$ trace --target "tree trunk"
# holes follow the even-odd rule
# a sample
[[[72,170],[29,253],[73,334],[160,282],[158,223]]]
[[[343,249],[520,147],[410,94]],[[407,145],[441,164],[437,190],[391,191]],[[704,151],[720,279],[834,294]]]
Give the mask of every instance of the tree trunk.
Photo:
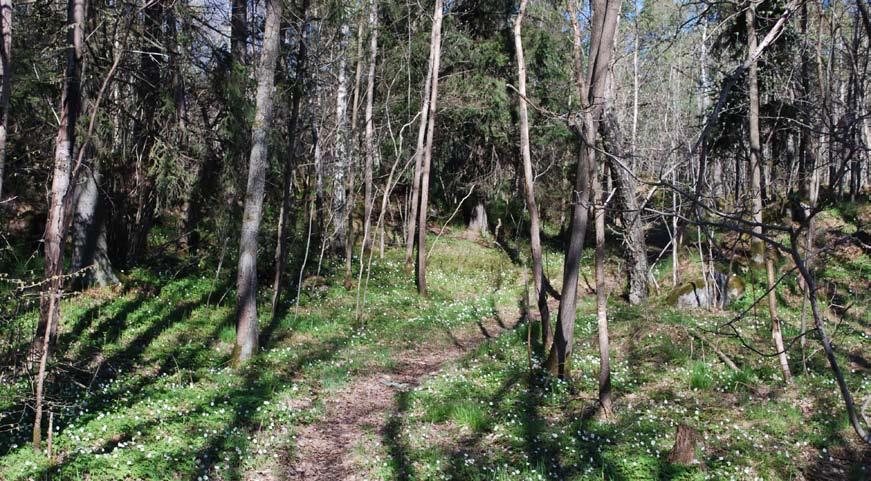
[[[431,41],[432,49],[432,68],[429,109],[428,108],[426,139],[423,156],[421,174],[419,219],[418,224],[418,246],[417,285],[419,294],[423,296],[428,295],[426,281],[426,232],[427,222],[430,166],[432,154],[439,74],[441,34],[443,11],[443,0],[436,0],[433,18],[434,22]]]
[[[353,92],[351,104],[350,137],[346,194],[347,216],[346,231],[344,251],[345,260],[344,285],[346,289],[350,289],[352,282],[352,262],[354,242],[354,225],[353,218],[356,205],[355,192],[357,165],[359,164],[359,151],[358,120],[360,88],[363,64],[363,57],[364,17],[361,13],[358,24],[355,61],[356,63]]]
[[[335,224],[334,231],[333,245],[336,251],[344,253],[346,246],[348,212],[346,185],[346,177],[349,168],[348,147],[348,130],[347,105],[348,83],[346,71],[347,55],[347,45],[349,33],[349,28],[347,24],[342,24],[340,34],[340,43],[338,49],[340,58],[338,63],[336,101],[336,120],[337,124],[335,138],[335,173],[333,187],[332,209]]]
[[[0,73],[2,80],[0,95],[0,200],[2,200],[6,153],[6,147],[8,131],[9,103],[11,95],[12,25],[12,0],[0,0]]]
[[[309,4],[309,0],[303,0],[301,13],[303,17],[298,38],[299,45],[296,61],[296,68],[291,101],[291,113],[288,125],[288,151],[283,173],[282,200],[279,216],[275,255],[275,266],[273,284],[273,296],[271,306],[271,315],[274,320],[280,299],[282,295],[285,265],[287,258],[287,234],[292,194],[292,180],[296,162],[297,125],[299,117],[300,103],[303,92],[303,83],[306,76],[306,69],[307,41],[306,34],[308,23],[305,17]]]
[[[109,212],[102,200],[99,191],[101,180],[101,166],[99,160],[93,158],[89,165],[85,166],[74,191],[73,197],[74,209],[72,223],[72,245],[71,272],[82,271],[82,275],[74,280],[80,288],[95,285],[102,287],[119,283],[108,256],[106,236],[106,221],[105,214]]]
[[[422,172],[422,164],[430,102],[431,98],[431,91],[435,45],[431,41],[427,73],[424,83],[424,90],[420,115],[417,140],[414,156],[415,169],[413,176],[412,188],[406,235],[406,269],[410,270],[413,260],[419,204],[420,181]],[[433,21],[431,38],[435,37],[438,25]]]
[[[790,383],[792,378],[782,334],[781,326],[781,322],[778,315],[776,293],[773,288],[775,285],[775,269],[771,254],[766,254],[766,268],[768,293],[767,297],[771,321],[772,336],[778,356],[781,369],[785,382]]]
[[[605,113],[601,127],[605,151],[609,154],[606,158],[614,181],[621,208],[619,212],[623,222],[623,230],[629,287],[628,293],[629,304],[638,305],[646,301],[648,294],[648,263],[644,227],[636,192],[637,188],[634,173],[629,171],[629,164],[624,161],[628,158],[627,152],[616,116],[612,110]]]
[[[68,4],[68,29],[65,75],[59,111],[60,120],[55,142],[54,169],[44,239],[44,252],[45,260],[44,275],[46,280],[40,299],[40,317],[34,343],[41,355],[35,390],[35,415],[32,441],[35,449],[40,450],[43,395],[46,368],[50,350],[54,343],[60,316],[60,304],[63,281],[63,259],[66,225],[66,218],[73,167],[72,160],[75,142],[76,125],[81,107],[81,62],[84,46],[85,0],[70,0]]]
[[[524,181],[527,207],[530,217],[530,234],[531,252],[533,263],[533,277],[537,304],[540,315],[541,339],[544,352],[551,347],[552,337],[547,292],[545,288],[544,274],[542,262],[542,250],[540,236],[539,215],[536,201],[530,147],[528,112],[526,102],[527,97],[526,84],[526,67],[522,41],[522,24],[528,0],[522,0],[513,26],[514,42],[517,60],[518,78],[518,90],[520,97],[518,105],[520,127],[520,150],[523,163]]]
[[[485,235],[488,231],[488,219],[485,204],[483,199],[479,198],[473,208],[467,225],[467,229],[477,235]]]
[[[595,260],[596,302],[598,341],[600,357],[599,386],[598,400],[602,410],[603,417],[607,418],[612,415],[611,378],[607,307],[607,297],[604,266],[605,260],[605,199],[599,166],[594,164],[591,169],[595,208],[595,235],[596,239]]]
[[[370,230],[374,199],[373,180],[373,166],[375,162],[377,153],[376,148],[373,116],[375,88],[375,74],[377,58],[378,40],[378,5],[377,0],[370,0],[369,24],[370,30],[370,50],[369,67],[367,77],[367,83],[365,117],[365,133],[364,198],[364,222],[363,241],[361,249],[361,262],[365,251],[371,242],[372,235]]]
[[[152,171],[153,161],[152,153],[157,137],[158,127],[156,121],[162,99],[158,86],[161,82],[161,62],[164,57],[159,44],[163,39],[163,25],[165,4],[161,1],[156,1],[148,4],[144,9],[144,35],[140,68],[141,74],[137,82],[136,89],[138,112],[134,136],[134,153],[135,158],[134,183],[131,194],[135,193],[135,210],[131,224],[128,228],[129,236],[128,250],[125,257],[129,263],[143,257],[147,248],[147,239],[154,222],[156,203],[156,195]]]
[[[679,424],[677,428],[674,445],[668,456],[669,463],[687,466],[693,465],[697,463],[696,454],[697,444],[703,439],[700,433],[694,429],[684,424]]]
[[[759,97],[757,73],[757,64],[753,61],[748,69],[749,119],[750,159],[753,218],[754,224],[752,230],[755,234],[751,239],[751,248],[752,262],[757,266],[764,266],[767,272],[768,302],[772,326],[772,336],[779,355],[781,369],[786,382],[790,382],[791,376],[783,341],[780,323],[777,313],[776,302],[774,265],[772,259],[767,259],[767,255],[764,242],[759,236],[763,233],[761,174],[761,148],[759,120]],[[745,11],[745,16],[748,34],[748,48],[751,53],[757,49],[757,41],[755,27],[755,15],[756,3],[751,3],[750,7]]]
[[[593,0],[592,7],[589,65],[586,77],[583,72],[582,35],[574,1],[570,0],[568,4],[573,29],[575,82],[582,104],[583,126],[574,125],[580,143],[575,188],[572,194],[573,211],[570,240],[565,256],[562,288],[557,325],[553,346],[547,361],[547,368],[551,373],[564,377],[569,377],[571,368],[571,358],[576,311],[579,265],[587,224],[590,193],[589,169],[596,165],[595,154],[595,139],[604,98],[608,70],[612,52],[620,4],[603,0]]]
[[[262,211],[268,155],[267,137],[271,125],[274,96],[274,81],[276,61],[278,56],[282,2],[278,0],[268,0],[263,44],[256,76],[257,80],[257,88],[255,102],[255,115],[252,131],[251,147],[246,195],[240,240],[240,249],[237,278],[236,342],[233,354],[233,363],[238,366],[251,358],[258,348],[258,326],[256,297],[257,285],[257,259],[258,237]]]

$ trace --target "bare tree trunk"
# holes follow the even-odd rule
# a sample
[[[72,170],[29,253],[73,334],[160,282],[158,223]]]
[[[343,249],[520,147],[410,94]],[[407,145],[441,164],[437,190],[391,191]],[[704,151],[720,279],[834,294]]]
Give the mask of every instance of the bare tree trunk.
[[[233,354],[233,363],[238,366],[251,358],[258,348],[257,287],[257,259],[258,237],[262,212],[268,156],[268,144],[267,139],[272,120],[274,96],[274,84],[275,68],[279,50],[280,25],[283,3],[279,0],[269,0],[266,5],[267,9],[262,49],[257,72],[257,86],[254,122],[252,128],[252,139],[246,195],[241,234],[237,281],[236,342]]]
[[[420,204],[418,226],[418,246],[417,285],[419,294],[423,296],[428,295],[426,281],[426,234],[428,206],[429,182],[429,177],[432,152],[438,87],[440,56],[441,32],[443,13],[443,0],[436,0],[433,18],[434,23],[431,42],[433,50],[433,55],[429,109],[427,119],[426,141],[422,163],[420,191]]]
[[[648,296],[648,263],[644,227],[636,192],[637,188],[634,173],[629,171],[631,167],[624,161],[628,157],[627,152],[616,116],[613,111],[609,111],[604,114],[601,130],[605,151],[609,154],[606,158],[621,203],[620,215],[623,220],[623,230],[629,287],[628,292],[628,299],[630,304],[637,305],[645,302]]]
[[[9,103],[11,95],[12,25],[12,0],[0,0],[0,70],[2,81],[0,95],[0,200],[2,200],[6,153],[6,146],[8,131]]]
[[[54,342],[60,317],[60,303],[63,280],[63,257],[70,189],[73,172],[72,160],[75,142],[76,125],[81,107],[81,62],[84,46],[85,0],[69,0],[67,13],[69,26],[65,74],[59,111],[60,121],[55,142],[54,167],[48,214],[44,236],[45,282],[40,300],[40,316],[34,345],[41,353],[35,391],[35,415],[32,440],[35,449],[40,449],[44,383],[48,358]]]
[[[407,224],[406,239],[406,267],[408,271],[412,267],[416,232],[417,215],[419,208],[420,181],[422,172],[423,156],[431,95],[434,55],[435,46],[431,41],[427,73],[424,83],[424,91],[419,121],[417,141],[414,156],[415,167],[413,177],[411,198]],[[436,34],[435,30],[438,25],[433,21],[431,36],[433,39]]]
[[[296,162],[297,127],[298,123],[301,98],[303,94],[303,83],[306,77],[307,35],[308,22],[305,17],[309,4],[309,0],[303,0],[301,14],[303,18],[300,27],[298,39],[299,43],[296,64],[295,78],[293,82],[291,113],[288,125],[288,151],[283,173],[282,200],[279,217],[275,256],[275,267],[273,283],[273,296],[271,306],[271,315],[274,319],[282,295],[283,287],[285,266],[287,259],[287,234],[292,194],[292,180]]]
[[[358,23],[356,50],[355,60],[356,64],[353,93],[351,104],[350,139],[348,165],[346,209],[348,218],[347,220],[344,252],[345,256],[344,285],[346,289],[350,289],[352,281],[352,263],[354,240],[354,224],[353,220],[356,203],[355,196],[356,174],[359,156],[358,115],[359,109],[360,87],[363,64],[363,57],[364,17],[361,13]]]
[[[335,174],[333,186],[333,193],[332,206],[335,225],[334,232],[335,236],[333,244],[337,250],[344,251],[346,247],[348,208],[346,190],[346,177],[349,168],[348,147],[348,129],[347,106],[348,83],[346,71],[347,55],[347,45],[349,33],[349,26],[345,23],[341,26],[340,37],[338,70],[337,75],[336,108],[335,158]]]
[[[375,141],[374,122],[373,118],[375,87],[375,74],[377,58],[378,40],[378,0],[370,0],[369,24],[370,32],[370,50],[369,67],[367,77],[367,83],[365,117],[365,133],[364,198],[364,232],[361,250],[361,263],[366,249],[371,243],[371,234],[370,230],[374,199],[373,180],[373,167],[377,154]]]
[[[758,235],[762,235],[762,213],[761,164],[761,145],[759,123],[759,98],[757,72],[757,62],[752,62],[749,67],[747,74],[749,102],[749,116],[750,162],[752,201],[752,219],[755,224],[752,228],[753,232]],[[755,18],[756,0],[751,0],[751,6],[745,10],[745,18],[748,31],[748,46],[749,52],[753,52],[757,46],[757,40],[755,30]],[[765,249],[763,240],[756,236],[752,236],[750,241],[751,245],[751,261],[755,267],[765,266]]]
[[[518,78],[518,91],[520,95],[518,105],[520,128],[520,147],[523,164],[525,190],[527,207],[530,217],[530,231],[531,253],[533,261],[533,275],[537,304],[540,315],[541,335],[542,346],[545,352],[549,349],[552,339],[549,308],[547,303],[548,295],[545,285],[542,257],[538,209],[535,196],[534,177],[531,160],[528,113],[526,102],[527,97],[526,84],[526,68],[522,40],[522,24],[528,0],[521,0],[518,12],[513,24],[514,42],[517,60]]]
[[[598,400],[602,409],[603,416],[607,418],[612,415],[611,377],[607,309],[607,296],[605,280],[605,200],[599,166],[593,165],[591,171],[595,207],[595,235],[596,239],[595,258],[596,303],[598,339],[600,357],[599,386]]]
[[[775,346],[779,354],[780,365],[785,381],[790,383],[791,375],[783,341],[780,320],[777,314],[775,286],[775,277],[773,260],[767,257],[764,241],[759,237],[762,233],[762,207],[763,209],[761,182],[761,148],[759,118],[759,97],[757,73],[757,65],[754,61],[748,68],[749,118],[750,157],[752,200],[754,225],[752,229],[756,236],[751,237],[751,248],[752,262],[757,266],[764,265],[767,272],[768,302],[772,326],[772,334]],[[755,24],[755,15],[756,3],[752,3],[745,13],[748,36],[748,48],[751,53],[757,49],[757,42]]]
[[[571,370],[571,358],[576,311],[579,265],[587,223],[590,193],[589,168],[596,166],[594,145],[598,126],[598,118],[601,114],[614,40],[620,4],[603,0],[593,0],[592,9],[589,66],[585,77],[583,70],[582,35],[574,2],[570,0],[568,4],[573,29],[575,82],[583,108],[583,126],[574,125],[576,133],[581,141],[575,188],[572,194],[573,211],[570,240],[565,255],[562,290],[556,331],[553,346],[547,361],[547,368],[551,373],[568,378]]]
[[[786,382],[790,384],[792,378],[782,334],[781,326],[781,322],[778,315],[776,293],[774,289],[775,283],[775,269],[771,254],[767,254],[766,259],[767,282],[768,292],[767,298],[771,320],[772,337],[776,348],[782,373]]]

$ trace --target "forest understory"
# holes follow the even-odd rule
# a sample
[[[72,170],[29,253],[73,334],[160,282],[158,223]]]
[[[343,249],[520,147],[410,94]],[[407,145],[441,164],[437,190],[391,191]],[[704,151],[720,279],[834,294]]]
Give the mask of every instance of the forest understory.
[[[123,287],[87,290],[64,301],[65,321],[59,333],[59,351],[49,394],[54,427],[51,458],[31,450],[25,404],[31,395],[30,378],[3,376],[2,424],[18,426],[0,444],[0,479],[171,479],[522,480],[869,479],[870,450],[854,438],[820,350],[812,347],[806,354],[806,371],[797,345],[789,350],[796,383],[785,386],[774,358],[758,356],[734,338],[705,335],[747,308],[766,286],[757,278],[726,312],[669,307],[670,262],[665,258],[651,269],[663,287],[646,308],[630,306],[618,295],[619,258],[613,258],[609,280],[615,416],[605,420],[598,411],[595,297],[589,287],[580,290],[574,376],[569,382],[548,376],[534,344],[530,359],[527,341],[538,337],[538,322],[528,305],[529,275],[494,239],[471,240],[460,225],[440,237],[430,267],[431,299],[418,298],[404,271],[401,251],[388,248],[385,260],[374,260],[363,327],[355,321],[355,290],[341,286],[341,266],[325,265],[323,276],[302,288],[300,301],[264,326],[262,352],[241,372],[229,366],[235,331],[228,299],[229,279],[199,268],[189,259],[167,255],[155,267],[124,273]],[[848,246],[832,249],[826,269],[832,276],[827,315],[836,328],[832,335],[858,400],[871,395],[871,363],[868,359],[871,255]],[[702,435],[696,467],[669,463],[678,424],[692,425]],[[867,229],[871,206],[861,203],[847,219],[838,209],[824,213],[829,234]],[[793,283],[779,293],[785,337],[797,335],[802,297]],[[746,341],[759,348],[768,344],[767,313],[752,309],[737,323]],[[3,329],[5,340],[33,328],[38,313],[31,311]],[[554,276],[562,267],[559,255],[546,253],[545,269]],[[710,341],[739,367],[731,370],[711,348]],[[681,267],[689,276],[697,263],[689,259]],[[836,299],[849,299],[849,308],[839,313]],[[582,277],[592,278],[591,269],[582,268]]]
[[[871,481],[871,0],[0,0],[0,481],[280,480],[303,481]]]

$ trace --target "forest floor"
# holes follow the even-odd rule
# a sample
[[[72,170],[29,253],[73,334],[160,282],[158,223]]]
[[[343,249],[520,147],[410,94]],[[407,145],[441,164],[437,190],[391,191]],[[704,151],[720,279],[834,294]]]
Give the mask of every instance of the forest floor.
[[[763,279],[745,273],[748,289],[726,312],[682,311],[665,305],[670,275],[667,258],[652,268],[661,286],[645,309],[625,305],[616,287],[609,300],[615,415],[606,420],[596,410],[598,356],[594,299],[582,281],[572,381],[565,382],[543,375],[537,356],[529,357],[527,339],[537,339],[536,323],[525,319],[524,272],[497,246],[448,234],[439,239],[430,258],[430,299],[419,298],[398,249],[374,261],[361,325],[355,318],[357,291],[341,286],[341,265],[324,265],[322,282],[307,283],[298,304],[262,325],[262,353],[242,371],[227,366],[234,338],[232,279],[176,260],[124,273],[124,288],[89,291],[66,299],[57,356],[50,370],[48,401],[54,424],[52,458],[29,448],[31,378],[4,370],[0,374],[0,480],[223,480],[246,479],[337,480],[703,480],[871,480],[871,450],[856,442],[825,360],[813,335],[804,354],[796,343],[789,352],[796,383],[784,385],[774,359],[749,349],[771,352],[766,310],[752,302],[764,292]],[[869,229],[870,207],[826,211],[819,245],[832,247],[822,267],[825,311],[840,362],[859,405],[871,396],[871,254],[838,238]],[[667,459],[678,424],[686,424],[703,433],[696,467],[673,466]],[[799,289],[791,276],[778,292],[787,340],[798,334],[802,311]],[[23,350],[38,313],[32,308],[14,322],[0,326],[1,339]],[[726,367],[696,335],[705,335],[738,364],[738,372]],[[562,255],[551,249],[545,257],[548,276],[558,285]],[[731,320],[743,339],[711,334]],[[583,275],[591,281],[591,249],[582,257]],[[612,276],[620,275],[619,251],[608,261]],[[681,265],[682,275],[691,276],[693,260],[689,255]],[[263,289],[262,307],[268,305],[269,289]]]

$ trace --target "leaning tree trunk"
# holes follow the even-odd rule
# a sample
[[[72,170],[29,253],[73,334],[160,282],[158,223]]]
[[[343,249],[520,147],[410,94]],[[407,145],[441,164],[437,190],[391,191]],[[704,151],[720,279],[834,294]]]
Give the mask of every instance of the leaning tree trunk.
[[[35,415],[32,440],[35,449],[40,449],[44,383],[47,363],[57,330],[59,320],[63,270],[63,258],[68,198],[73,170],[72,161],[75,138],[76,125],[81,106],[80,92],[81,84],[81,61],[84,45],[85,0],[70,0],[68,4],[68,22],[71,26],[68,31],[66,65],[64,81],[59,112],[60,120],[55,142],[54,168],[44,240],[45,269],[45,281],[40,300],[40,317],[34,344],[41,352],[35,391]]]
[[[436,0],[433,19],[433,35],[431,40],[433,52],[432,56],[431,95],[427,119],[426,143],[424,149],[421,172],[419,220],[418,219],[418,246],[417,285],[419,294],[424,296],[428,295],[426,281],[426,237],[429,185],[429,177],[432,153],[438,87],[440,56],[441,32],[443,13],[443,0]]]
[[[2,75],[2,82],[0,94],[0,200],[2,200],[6,153],[6,145],[8,132],[9,102],[11,94],[11,66],[12,52],[11,48],[12,32],[12,0],[0,0],[0,75]]]
[[[252,139],[246,195],[240,240],[240,249],[237,278],[236,342],[233,354],[233,364],[238,365],[250,359],[258,348],[258,325],[256,300],[257,280],[257,259],[258,237],[262,211],[268,155],[268,145],[267,138],[272,119],[275,68],[279,50],[280,23],[283,3],[279,0],[268,0],[263,43],[260,60],[256,74],[257,82],[255,116],[252,128]]]
[[[520,5],[513,29],[518,72],[518,90],[520,97],[518,104],[520,131],[520,147],[523,164],[525,190],[527,207],[530,217],[530,232],[531,252],[533,263],[533,275],[537,306],[540,314],[541,338],[543,350],[549,349],[552,338],[550,322],[550,315],[543,271],[538,208],[536,201],[530,148],[528,111],[526,103],[527,96],[526,85],[526,68],[522,40],[522,23],[528,0],[521,0]]]
[[[644,227],[636,192],[637,187],[634,174],[626,161],[627,152],[615,113],[610,111],[605,113],[601,127],[605,151],[608,152],[607,160],[616,188],[621,207],[620,214],[623,220],[625,251],[629,284],[628,297],[630,304],[635,305],[643,303],[648,298],[648,263]]]
[[[299,118],[300,102],[303,92],[303,84],[306,74],[307,39],[306,34],[308,23],[305,19],[301,23],[298,40],[299,44],[297,58],[295,77],[293,84],[291,113],[288,125],[288,151],[283,173],[282,200],[278,222],[273,285],[273,296],[271,306],[271,317],[275,317],[282,293],[284,280],[285,265],[287,258],[287,234],[292,194],[292,180],[296,162],[297,123]],[[309,3],[309,0],[303,0],[301,15],[305,18]]]

